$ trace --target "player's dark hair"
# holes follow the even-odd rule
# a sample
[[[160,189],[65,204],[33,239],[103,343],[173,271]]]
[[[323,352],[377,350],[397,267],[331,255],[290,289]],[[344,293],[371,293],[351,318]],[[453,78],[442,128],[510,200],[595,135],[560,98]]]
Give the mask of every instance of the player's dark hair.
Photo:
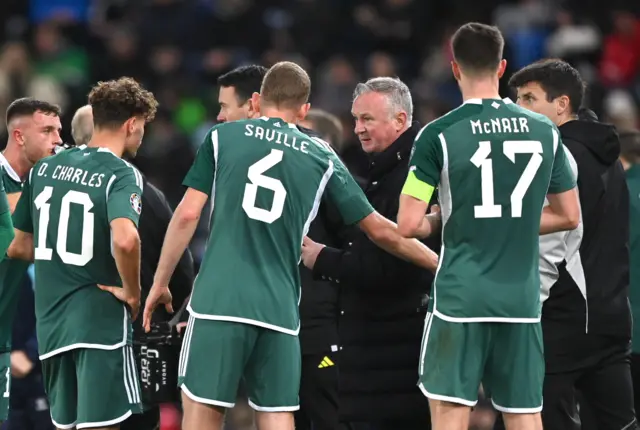
[[[497,69],[502,59],[504,44],[503,36],[497,27],[473,22],[465,24],[458,29],[453,36],[451,42],[454,59],[465,73],[472,75],[481,75],[495,72]]]
[[[48,102],[30,97],[26,97],[24,98],[16,99],[8,106],[6,113],[6,124],[8,124],[12,119],[23,116],[30,116],[37,112],[41,112],[47,115],[60,116],[61,110],[59,106]]]
[[[101,82],[94,86],[89,94],[88,101],[92,108],[94,127],[99,128],[119,128],[124,122],[133,117],[143,117],[146,122],[152,121],[155,116],[158,104],[153,94],[145,89],[133,79],[128,77],[123,77],[116,80]]]
[[[264,77],[268,70],[266,67],[258,65],[249,65],[236,68],[220,76],[217,80],[218,87],[234,87],[239,104],[243,104],[248,100],[249,100],[254,92],[259,92]]]
[[[624,130],[619,132],[619,136],[621,153],[620,155],[628,161],[635,164],[640,163],[640,131],[634,130]]]
[[[309,76],[303,68],[293,62],[284,61],[275,64],[268,70],[263,80],[260,91],[262,103],[268,104],[287,109],[297,109],[308,102],[311,88],[311,82]]]
[[[538,83],[546,94],[547,100],[549,103],[558,97],[565,95],[569,98],[572,112],[577,114],[579,109],[582,104],[586,86],[578,71],[568,63],[559,59],[544,59],[533,63],[523,68],[514,74],[509,81],[509,86],[516,89],[532,82]]]

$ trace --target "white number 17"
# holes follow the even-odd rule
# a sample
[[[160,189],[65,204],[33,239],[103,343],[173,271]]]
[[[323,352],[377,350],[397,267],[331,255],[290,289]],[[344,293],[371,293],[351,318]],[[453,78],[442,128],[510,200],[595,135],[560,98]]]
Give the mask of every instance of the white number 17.
[[[505,156],[514,164],[516,154],[531,154],[531,158],[519,179],[510,197],[511,209],[511,217],[518,218],[522,216],[522,201],[537,172],[543,161],[542,154],[542,144],[538,141],[504,141],[502,150]],[[481,141],[478,148],[470,160],[475,166],[481,169],[481,181],[482,205],[474,205],[474,218],[502,218],[502,206],[495,204],[493,177],[493,162],[489,156],[491,152],[491,143],[487,141]]]

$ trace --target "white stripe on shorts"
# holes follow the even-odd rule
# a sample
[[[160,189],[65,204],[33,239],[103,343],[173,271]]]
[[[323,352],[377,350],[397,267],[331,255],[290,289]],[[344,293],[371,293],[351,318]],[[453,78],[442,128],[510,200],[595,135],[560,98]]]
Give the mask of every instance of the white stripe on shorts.
[[[183,378],[186,374],[187,365],[188,361],[190,346],[195,318],[190,314],[185,332],[185,333],[181,350],[179,365],[179,376]]]
[[[122,348],[123,362],[123,372],[124,384],[127,395],[128,401],[130,404],[133,403],[133,394],[129,382],[128,362],[127,355],[126,346]]]

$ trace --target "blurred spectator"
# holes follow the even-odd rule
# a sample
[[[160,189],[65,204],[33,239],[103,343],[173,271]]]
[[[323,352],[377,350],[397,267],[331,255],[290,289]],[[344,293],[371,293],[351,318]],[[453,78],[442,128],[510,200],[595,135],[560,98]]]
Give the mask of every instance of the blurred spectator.
[[[638,73],[640,66],[640,22],[634,14],[626,11],[615,11],[613,15],[614,32],[605,38],[603,56],[600,65],[600,76],[604,85],[611,87],[629,87],[638,77]]]
[[[311,129],[317,132],[323,140],[325,140],[339,155],[342,151],[343,147],[343,128],[339,119],[330,113],[319,109],[310,109],[304,121],[300,122],[301,126]]]

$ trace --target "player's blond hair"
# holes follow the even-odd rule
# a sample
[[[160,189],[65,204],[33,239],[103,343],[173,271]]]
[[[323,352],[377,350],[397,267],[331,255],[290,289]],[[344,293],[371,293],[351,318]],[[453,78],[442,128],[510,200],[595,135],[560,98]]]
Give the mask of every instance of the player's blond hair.
[[[262,103],[274,106],[280,108],[293,109],[297,109],[308,102],[311,89],[311,82],[308,74],[303,68],[292,62],[284,61],[275,64],[268,70],[263,80],[260,91]]]

